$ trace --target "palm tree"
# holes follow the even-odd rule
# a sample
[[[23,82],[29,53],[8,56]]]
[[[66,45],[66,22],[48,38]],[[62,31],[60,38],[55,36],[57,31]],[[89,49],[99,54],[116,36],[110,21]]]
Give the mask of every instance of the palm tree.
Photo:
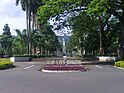
[[[16,5],[18,5],[20,1],[22,8],[23,9],[21,10],[26,11],[26,20],[28,35],[27,33],[28,39],[28,53],[31,54],[31,37],[30,33],[31,35],[30,31],[32,30],[31,27],[31,20],[33,20],[32,25],[33,31],[35,26],[36,22],[35,24],[36,20],[35,22],[36,18],[36,12],[38,7],[42,5],[42,1],[40,0],[16,0]]]
[[[25,29],[22,31],[21,31],[17,29],[15,29],[16,33],[17,33],[17,37],[18,37],[21,44],[21,49],[22,47],[21,51],[22,49],[22,54],[25,54],[26,53],[25,48],[26,50],[25,46],[27,42],[27,30]]]
[[[21,7],[22,5],[22,10],[25,11],[26,11],[26,22],[28,34],[27,37],[28,35],[28,54],[30,54],[30,41],[29,37],[30,39],[29,32],[30,34],[29,30],[30,32],[30,9],[29,5],[30,7],[29,1],[31,0],[16,0],[16,5],[18,5],[20,1]]]
[[[31,6],[32,18],[32,29],[35,30],[36,30],[38,26],[37,27],[38,24],[36,20],[36,15],[38,7],[42,6],[43,4],[42,5],[42,0],[34,0]]]

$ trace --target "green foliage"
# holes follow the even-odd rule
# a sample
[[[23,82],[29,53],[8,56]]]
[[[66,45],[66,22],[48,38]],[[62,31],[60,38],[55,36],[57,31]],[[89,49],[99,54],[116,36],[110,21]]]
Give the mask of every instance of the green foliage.
[[[72,28],[73,32],[70,42],[68,46],[68,49],[72,50],[76,47],[78,49],[83,49],[87,50],[86,53],[93,52],[98,52],[99,50],[99,37],[98,20],[97,16],[101,17],[101,27],[103,31],[102,34],[103,47],[105,51],[103,52],[108,53],[117,53],[118,48],[119,49],[121,49],[121,53],[124,49],[123,48],[123,37],[124,27],[123,28],[124,22],[124,16],[123,18],[124,12],[124,0],[27,0],[16,0],[16,4],[20,1],[24,11],[28,7],[27,11],[33,13],[31,14],[35,15],[37,11],[37,19],[39,23],[42,27],[40,30],[34,30],[30,31],[30,38],[31,44],[34,49],[34,51],[37,46],[40,51],[42,46],[43,51],[50,50],[48,51],[56,50],[56,47],[60,46],[59,45],[59,44],[54,33],[53,34],[50,25],[46,25],[48,21],[49,20],[55,16],[55,20],[61,20],[61,16],[62,17],[66,15],[69,14],[68,19],[69,17],[69,24],[66,25],[68,25]],[[18,38],[15,42],[17,53],[21,50],[22,52],[22,44],[18,42]],[[116,20],[111,20],[114,16]],[[121,43],[120,46],[122,49],[120,48],[119,47],[118,43]],[[32,16],[28,15],[28,19]],[[84,8],[85,9],[87,9],[85,14]],[[65,26],[63,22],[61,25]],[[29,7],[30,5],[31,9],[30,11]],[[58,31],[61,27],[60,25],[59,29],[57,29]],[[31,18],[35,18],[34,16]],[[121,42],[117,42],[120,41],[122,41]],[[121,35],[122,37],[119,36]],[[121,39],[122,39],[122,40],[118,40]]]
[[[2,34],[0,38],[1,48],[3,52],[3,54],[11,56],[12,54],[12,38],[9,26],[7,25],[9,24],[5,24],[3,30],[3,36]]]
[[[95,15],[94,14],[98,16],[101,16],[101,14],[106,13],[106,9],[107,11],[105,4],[106,6],[107,0],[91,0],[93,1],[89,4],[88,5],[88,10],[85,11],[90,14],[91,14]]]
[[[25,54],[21,54],[23,55],[19,54],[14,54],[13,57],[31,57],[31,55]]]
[[[57,37],[53,31],[51,26],[49,24],[45,24],[47,25],[44,25],[44,27],[41,31],[37,31],[36,36],[33,34],[34,36],[34,41],[36,44],[38,48],[42,48],[41,47],[45,49],[45,50],[49,50],[50,52],[50,53],[56,50],[60,47],[60,44],[57,38]]]
[[[72,35],[69,43],[68,44],[67,48],[73,50],[76,46],[79,49],[84,50],[87,52],[85,53],[90,53],[94,51],[97,51],[99,46],[98,47],[99,40],[98,42],[99,34],[98,36],[99,32],[96,30],[98,29],[97,26],[98,23],[96,18],[94,16],[90,16],[84,12],[82,13],[81,13],[78,15],[70,18],[69,22],[72,27],[73,31],[72,30],[73,34],[74,35]]]
[[[10,28],[9,28],[8,24],[5,24],[3,30],[3,35],[11,36]]]
[[[10,62],[10,59],[8,58],[1,58],[0,61],[3,62]]]
[[[0,70],[6,69],[14,67],[12,62],[10,62],[10,60],[6,58],[1,58],[0,61]]]
[[[119,34],[120,41],[119,39],[120,47],[119,49],[120,53],[121,59],[124,59],[124,46],[123,48],[124,40],[124,26],[123,28],[124,22],[124,15],[123,17],[124,13],[123,15],[124,11],[124,0],[92,0],[92,1],[88,6],[88,8],[87,13],[92,14],[99,16],[103,17],[101,16],[106,15],[106,13],[110,15],[110,17],[114,17],[113,16],[117,18],[119,23],[119,28],[120,34],[119,32],[120,36]],[[104,26],[103,25],[102,23],[102,27],[103,26],[102,29],[103,29]],[[109,23],[108,19],[107,22]],[[114,45],[116,46],[115,43]],[[115,22],[116,24],[116,21]]]
[[[13,54],[22,54],[26,52],[23,50],[22,49],[22,45],[20,41],[20,38],[15,37],[13,40],[12,48]]]
[[[27,34],[27,30],[25,29],[22,31],[21,31],[17,29],[15,30],[17,34],[17,36],[13,38],[13,46],[12,51],[13,49],[13,54],[26,54],[27,53],[26,48],[27,50],[27,37],[28,39]]]
[[[71,11],[71,9],[77,8],[79,4],[79,7],[82,3],[82,0],[46,0],[48,1],[45,0],[45,3],[43,0],[44,4],[44,5],[39,7],[37,13],[37,21],[38,19],[39,23],[44,24],[52,17],[58,16],[58,15],[66,13],[64,12],[67,11],[65,12],[69,11],[67,12]]]
[[[24,54],[26,55],[13,55],[13,57],[26,57],[37,58],[50,57],[53,55],[48,55],[42,54],[44,55],[38,54],[40,55],[36,54],[38,55],[30,55]]]
[[[40,51],[41,56],[42,54],[46,54],[46,55],[48,54],[42,52],[49,51],[49,55],[50,54],[58,49],[59,46],[60,48],[60,45],[56,35],[55,34],[52,29],[52,26],[48,24],[46,24],[42,27],[44,28],[40,30],[41,29],[31,30],[30,33],[30,39],[32,51],[32,54],[35,54],[33,55],[37,54],[37,51]],[[28,54],[27,53],[27,37],[28,39],[27,34],[27,30],[19,31],[21,30],[16,29],[15,31],[17,32],[17,36],[15,38],[14,36],[13,43],[13,54],[20,55]]]
[[[108,13],[112,14],[117,17],[119,18],[121,18],[119,17],[123,15],[124,1],[122,0],[92,0],[91,3],[88,4],[88,9],[87,11],[86,9],[87,13],[92,14],[97,14],[95,15],[100,16],[102,14]]]
[[[117,61],[116,63],[115,61],[115,66],[124,68],[124,61]]]

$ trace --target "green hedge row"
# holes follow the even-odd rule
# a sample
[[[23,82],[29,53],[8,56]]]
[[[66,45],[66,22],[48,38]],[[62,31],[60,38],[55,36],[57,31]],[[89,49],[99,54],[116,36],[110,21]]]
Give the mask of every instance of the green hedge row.
[[[7,69],[14,67],[12,62],[0,62],[0,70]]]
[[[52,56],[49,55],[13,55],[13,57],[26,57],[37,58],[50,57]]]
[[[124,68],[124,61],[117,61],[116,63],[115,61],[115,66]]]

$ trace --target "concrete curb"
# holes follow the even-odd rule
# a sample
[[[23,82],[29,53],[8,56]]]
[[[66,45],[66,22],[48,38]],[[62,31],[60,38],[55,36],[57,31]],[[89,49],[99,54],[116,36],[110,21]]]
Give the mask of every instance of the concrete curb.
[[[54,71],[46,70],[42,69],[41,71],[43,72],[52,73],[59,73],[72,72],[86,72],[84,71]]]
[[[124,70],[124,68],[119,67],[115,66],[112,67],[114,67],[121,70]]]

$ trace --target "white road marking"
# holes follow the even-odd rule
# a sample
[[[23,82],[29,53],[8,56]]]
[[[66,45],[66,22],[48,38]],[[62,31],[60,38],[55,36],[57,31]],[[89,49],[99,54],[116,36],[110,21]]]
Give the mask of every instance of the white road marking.
[[[23,69],[28,69],[34,66],[35,65],[31,65],[31,66],[26,67]]]
[[[94,66],[101,69],[103,68],[103,67],[96,65]]]

